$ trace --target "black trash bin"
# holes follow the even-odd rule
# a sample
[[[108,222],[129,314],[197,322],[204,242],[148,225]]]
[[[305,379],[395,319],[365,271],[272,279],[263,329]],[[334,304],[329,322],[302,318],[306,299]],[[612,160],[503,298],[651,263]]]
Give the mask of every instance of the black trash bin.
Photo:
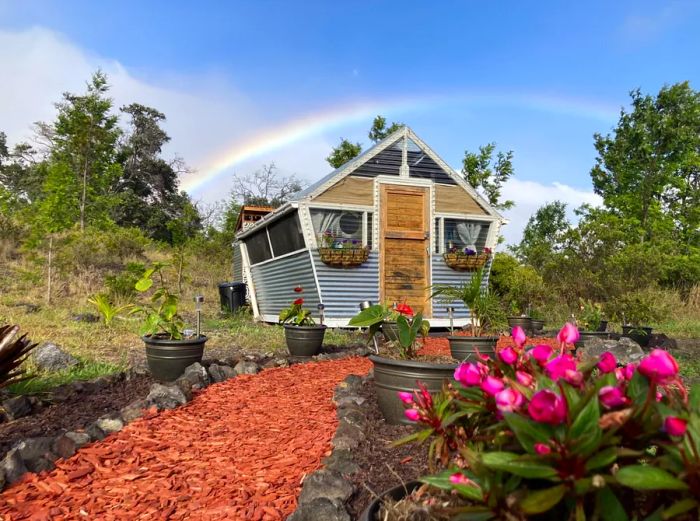
[[[218,284],[220,299],[221,309],[230,312],[234,312],[246,304],[246,284],[241,282],[226,282]]]

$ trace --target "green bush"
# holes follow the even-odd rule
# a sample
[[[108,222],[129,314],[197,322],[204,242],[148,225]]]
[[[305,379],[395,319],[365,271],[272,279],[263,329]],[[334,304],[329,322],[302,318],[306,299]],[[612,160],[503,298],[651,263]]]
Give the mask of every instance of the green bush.
[[[615,320],[622,322],[624,315],[624,320],[627,324],[638,325],[649,325],[658,323],[669,315],[675,307],[683,305],[676,292],[653,286],[629,292],[609,301],[605,306],[606,314]]]
[[[145,270],[145,264],[137,262],[129,262],[122,272],[112,275],[105,276],[105,286],[107,287],[109,296],[112,300],[132,300],[136,294],[135,285]]]

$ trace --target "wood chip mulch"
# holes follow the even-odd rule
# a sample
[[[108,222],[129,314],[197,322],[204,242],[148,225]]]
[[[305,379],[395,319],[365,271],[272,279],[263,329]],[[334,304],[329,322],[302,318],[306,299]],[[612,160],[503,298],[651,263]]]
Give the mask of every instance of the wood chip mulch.
[[[0,519],[7,520],[55,521],[81,519],[120,520],[171,519],[274,521],[285,519],[295,508],[303,477],[320,467],[322,458],[330,452],[330,441],[337,427],[335,408],[331,401],[335,386],[349,374],[366,374],[372,364],[365,358],[349,358],[343,360],[301,364],[286,368],[269,369],[257,375],[243,375],[223,383],[210,386],[187,405],[175,410],[149,414],[102,441],[85,447],[68,460],[59,460],[54,471],[27,475],[0,495]]]
[[[450,352],[448,338],[443,338],[429,337],[424,339],[422,347],[418,352],[419,355],[427,356],[431,355],[440,356],[449,356]],[[546,344],[558,348],[559,346],[555,339],[550,337],[528,337],[526,346],[541,344]],[[515,345],[511,336],[501,336],[498,341],[497,347],[500,349]]]

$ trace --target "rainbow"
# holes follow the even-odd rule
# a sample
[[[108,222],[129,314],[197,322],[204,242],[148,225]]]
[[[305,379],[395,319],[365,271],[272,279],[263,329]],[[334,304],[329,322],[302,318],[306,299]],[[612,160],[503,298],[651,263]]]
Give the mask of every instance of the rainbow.
[[[597,101],[567,97],[521,93],[506,93],[492,91],[488,93],[462,93],[356,102],[311,113],[271,128],[264,129],[248,138],[234,143],[208,160],[200,170],[183,178],[181,182],[182,188],[193,194],[225,174],[234,166],[308,138],[359,123],[366,125],[378,114],[395,116],[395,120],[412,111],[436,109],[442,106],[467,105],[478,107],[507,107],[546,112],[560,115],[599,120],[606,123],[612,123],[618,115],[620,108]]]

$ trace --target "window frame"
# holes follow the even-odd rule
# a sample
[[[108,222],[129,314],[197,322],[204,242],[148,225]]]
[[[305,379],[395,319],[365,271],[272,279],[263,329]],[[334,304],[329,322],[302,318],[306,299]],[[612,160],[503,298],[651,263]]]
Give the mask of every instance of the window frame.
[[[434,216],[434,220],[438,222],[439,230],[439,235],[436,239],[438,247],[433,249],[435,255],[441,255],[445,253],[445,219],[461,221],[481,222],[488,227],[486,233],[485,246],[490,248],[489,243],[493,228],[494,219],[489,216],[452,214],[444,213],[436,213]]]
[[[373,206],[365,206],[322,204],[316,204],[312,203],[307,206],[308,216],[311,221],[311,228],[314,240],[318,248],[318,243],[317,232],[313,226],[313,221],[311,217],[312,212],[319,210],[323,211],[348,212],[362,213],[361,219],[362,235],[362,247],[366,247],[370,241],[372,243],[370,251],[378,249],[373,236],[373,229],[368,230],[368,226],[370,219],[369,214],[376,214],[375,210]],[[370,234],[372,236],[370,240]]]

